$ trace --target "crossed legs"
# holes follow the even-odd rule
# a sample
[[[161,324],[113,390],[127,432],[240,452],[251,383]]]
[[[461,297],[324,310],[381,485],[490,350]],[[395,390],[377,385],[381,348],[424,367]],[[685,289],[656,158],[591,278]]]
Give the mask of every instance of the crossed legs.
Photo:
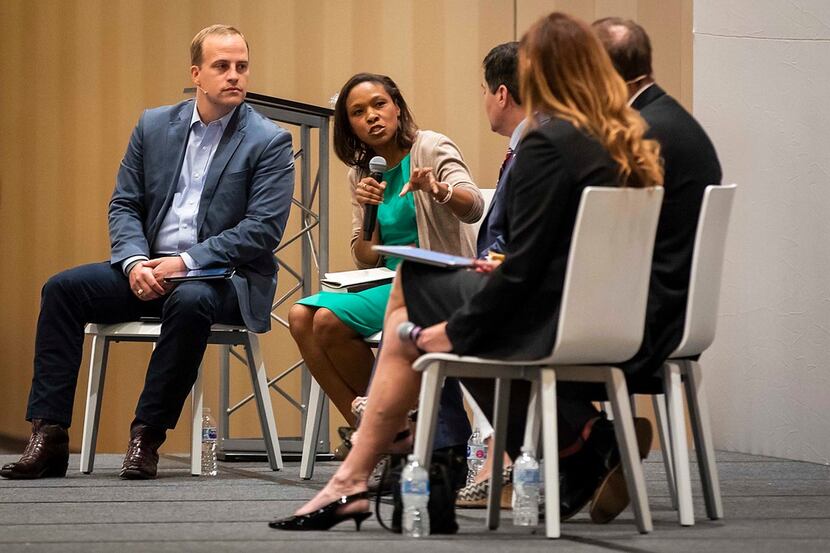
[[[412,364],[419,354],[413,345],[401,341],[395,332],[384,332],[384,344],[374,374],[365,413],[361,421],[360,438],[329,482],[312,500],[298,510],[296,514],[306,514],[324,506],[341,497],[367,490],[367,480],[381,453],[389,447],[398,431],[407,423],[407,413],[417,402],[421,375],[411,369]],[[394,329],[402,322],[407,321],[408,317],[399,278],[396,277],[387,307],[383,329]],[[343,512],[367,511],[369,507],[367,499],[343,506]]]
[[[359,334],[346,325],[329,309],[296,304],[289,311],[289,325],[292,336],[297,344],[306,366],[350,426],[355,426],[355,418],[351,411],[351,404],[355,397],[365,394],[370,378],[374,361],[374,356],[370,348]]]

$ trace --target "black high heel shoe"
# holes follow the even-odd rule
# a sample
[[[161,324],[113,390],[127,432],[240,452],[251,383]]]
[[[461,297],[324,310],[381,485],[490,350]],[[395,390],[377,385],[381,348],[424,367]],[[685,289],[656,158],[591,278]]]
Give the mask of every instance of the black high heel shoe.
[[[338,514],[337,509],[352,502],[364,499],[369,500],[368,492],[364,491],[347,496],[343,496],[331,503],[315,511],[302,515],[297,515],[275,520],[269,523],[269,527],[280,530],[299,531],[328,530],[334,526],[346,520],[354,520],[358,532],[362,523],[371,516],[372,512],[358,512]]]

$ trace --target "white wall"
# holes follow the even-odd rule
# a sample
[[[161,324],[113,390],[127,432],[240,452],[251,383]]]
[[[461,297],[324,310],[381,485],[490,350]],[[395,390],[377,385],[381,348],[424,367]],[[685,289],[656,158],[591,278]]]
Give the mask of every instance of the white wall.
[[[712,137],[724,168],[724,181],[739,183],[728,242],[718,332],[714,347],[703,357],[717,448],[826,463],[830,462],[830,3],[826,0],[695,0],[694,13],[694,113]]]

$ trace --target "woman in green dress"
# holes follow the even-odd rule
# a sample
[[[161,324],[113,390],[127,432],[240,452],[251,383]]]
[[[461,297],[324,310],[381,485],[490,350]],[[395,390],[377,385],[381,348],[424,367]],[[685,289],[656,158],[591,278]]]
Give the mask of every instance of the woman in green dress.
[[[458,149],[450,139],[438,133],[418,129],[404,99],[395,83],[388,76],[363,73],[353,76],[343,87],[336,102],[334,120],[334,147],[338,158],[350,167],[348,178],[351,186],[352,214],[351,255],[358,269],[384,266],[394,269],[398,260],[380,256],[370,248],[375,244],[412,245],[458,255],[475,256],[475,237],[472,224],[482,216],[483,200]],[[301,300],[291,308],[289,315],[290,330],[308,369],[351,426],[356,425],[350,407],[355,397],[366,393],[375,357],[363,339],[381,330],[391,283],[356,293],[337,293],[321,292]],[[378,205],[377,224],[370,240],[364,240],[362,230],[363,213],[365,205]],[[376,154],[386,159],[388,169],[380,183],[369,177],[368,162]]]

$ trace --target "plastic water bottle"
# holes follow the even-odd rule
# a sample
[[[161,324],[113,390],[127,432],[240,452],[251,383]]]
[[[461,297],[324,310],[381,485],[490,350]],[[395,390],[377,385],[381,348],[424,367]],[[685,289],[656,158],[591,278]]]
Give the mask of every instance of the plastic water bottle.
[[[539,464],[534,457],[532,449],[522,447],[521,455],[513,465],[513,479],[514,489],[513,520],[515,526],[537,526],[539,517],[540,473]]]
[[[487,447],[482,440],[479,429],[475,428],[468,441],[467,448],[467,463],[468,467],[467,478],[467,485],[471,484],[485,462],[487,457]]]
[[[429,536],[430,530],[430,524],[428,511],[429,491],[429,478],[427,470],[419,464],[415,455],[410,454],[407,459],[408,463],[404,468],[401,475],[401,495],[403,507],[402,524],[402,532],[405,536],[417,538]]]
[[[212,416],[209,408],[204,408],[202,414],[202,436],[201,459],[201,474],[204,476],[217,476],[218,470],[216,452],[217,431],[216,424]]]

